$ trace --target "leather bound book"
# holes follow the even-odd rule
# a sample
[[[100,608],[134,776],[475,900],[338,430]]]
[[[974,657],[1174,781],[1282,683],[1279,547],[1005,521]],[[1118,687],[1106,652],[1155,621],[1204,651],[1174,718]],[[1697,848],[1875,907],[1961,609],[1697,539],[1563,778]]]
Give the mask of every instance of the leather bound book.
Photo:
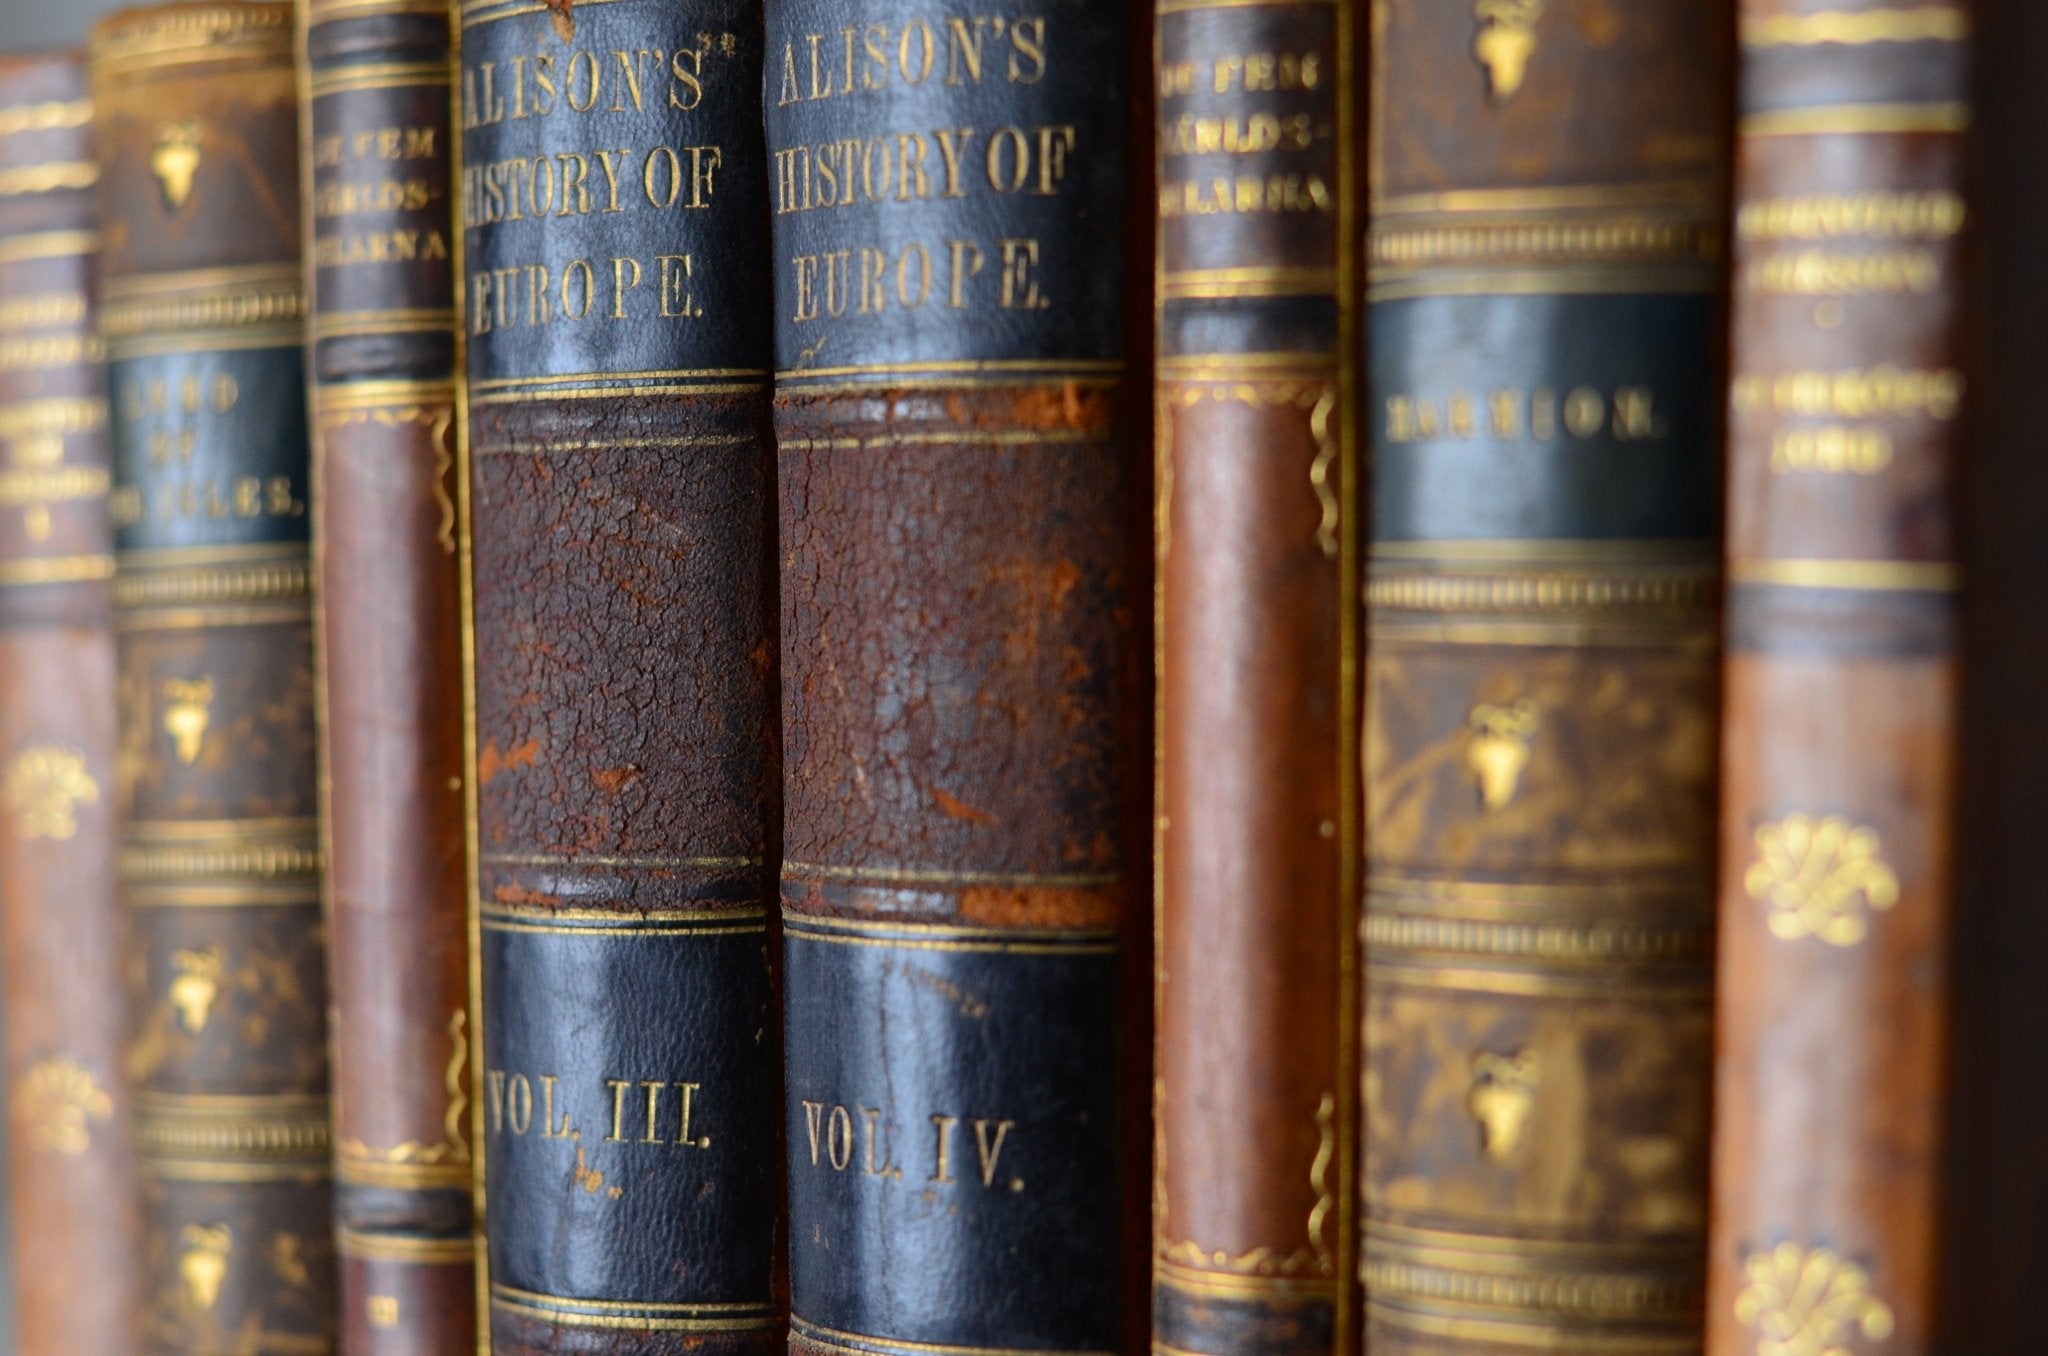
[[[468,0],[461,6],[462,183],[473,569],[476,776],[490,1336],[496,1352],[767,1353],[783,1347],[777,1039],[769,920],[779,805],[765,173],[759,126],[761,27],[758,0],[619,0],[599,6]]]
[[[115,880],[114,648],[108,586],[112,568],[106,401],[91,302],[97,261],[89,103],[83,58],[65,55],[0,60],[0,435],[8,493],[0,499],[0,922],[4,922],[5,1077],[18,1350],[24,1356],[133,1351],[137,1337],[139,1240],[121,996],[124,937]]]
[[[1708,1152],[1719,538],[1720,312],[1733,25],[1727,6],[1695,0],[1375,0],[1367,299],[1372,471],[1367,610],[1363,1261],[1366,1348],[1382,1356],[1554,1349],[1588,1356],[1699,1351]]]
[[[1131,25],[1150,16],[1104,0],[985,6],[928,0],[882,9],[826,0],[773,0],[767,7],[766,125],[773,180],[786,820],[782,883],[788,1060],[785,1099],[791,1234],[792,1351],[810,1356],[968,1349],[1110,1352],[1125,1343],[1126,1261],[1144,1258],[1142,1218],[1124,1214],[1124,1193],[1142,1197],[1144,1161],[1127,1153],[1128,1090],[1144,1091],[1144,984],[1125,967],[1144,906],[1141,737],[1142,403],[1124,373],[1127,276],[1140,237],[1125,232],[1129,131]]]
[[[1235,5],[1158,0],[1158,570],[1159,744],[1157,1038],[1152,1324],[1162,1349],[1222,1356],[1349,1352],[1356,1342],[1355,1218],[1358,832],[1358,465],[1353,437],[1355,179],[1364,159],[1351,150],[1355,12],[1349,6],[1287,0]]]
[[[128,969],[137,1134],[144,1185],[146,1348],[153,1352],[328,1351],[333,1334],[325,963],[317,824],[297,129],[290,4],[195,2],[126,12],[101,22],[92,35],[92,76],[104,236],[100,324],[106,342],[113,456],[121,884],[134,936]]]
[[[1731,1356],[1792,1339],[1857,1356],[1954,1350],[1933,1333],[1946,1031],[1957,712],[1955,495],[1961,438],[1966,8],[1955,4],[1835,8],[1780,0],[1744,0],[1741,11],[1728,488],[1728,568],[1713,1223],[1707,1348]]]
[[[312,383],[315,577],[321,601],[319,637],[330,972],[333,995],[337,1194],[343,1348],[353,1354],[475,1351],[467,886],[459,568],[456,548],[451,25],[444,0],[300,0]]]

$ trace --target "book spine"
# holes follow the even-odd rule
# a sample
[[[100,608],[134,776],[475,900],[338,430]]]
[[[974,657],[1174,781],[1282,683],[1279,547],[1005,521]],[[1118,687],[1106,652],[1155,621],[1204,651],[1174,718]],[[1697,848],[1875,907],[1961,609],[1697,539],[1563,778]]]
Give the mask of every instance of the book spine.
[[[1719,525],[1719,308],[1733,26],[1727,6],[1690,0],[1485,0],[1475,5],[1375,0],[1367,295],[1372,471],[1367,596],[1363,1260],[1366,1347],[1378,1356],[1555,1348],[1580,1353],[1697,1353],[1701,1339],[1709,1114]]]
[[[967,1349],[1104,1352],[1123,1344],[1124,1259],[1143,1257],[1142,1222],[1123,1218],[1123,1193],[1145,1178],[1123,1149],[1125,1073],[1142,1067],[1144,1045],[1120,1041],[1124,1002],[1147,994],[1123,975],[1130,927],[1143,910],[1139,674],[1142,501],[1125,364],[1130,24],[1144,16],[1102,0],[974,7],[952,0],[919,0],[885,12],[833,0],[773,0],[767,6],[766,128],[773,173],[786,819],[782,883],[793,1351],[815,1355]]]
[[[100,318],[109,363],[116,563],[113,596],[118,645],[120,876],[134,938],[129,968],[130,1058],[144,1189],[146,1348],[163,1352],[330,1349],[334,1316],[325,969],[317,832],[296,105],[290,5],[200,3],[133,11],[105,21],[93,33],[92,81],[105,229]]]
[[[1354,14],[1348,6],[1275,0],[1224,7],[1163,0],[1156,6],[1158,182],[1158,719],[1156,1137],[1152,1290],[1154,1338],[1164,1349],[1221,1356],[1347,1352],[1355,1343],[1356,949],[1358,869],[1358,466],[1353,439],[1353,177],[1364,161],[1350,146]]]
[[[477,813],[490,1337],[497,1352],[767,1353],[783,1346],[775,997],[768,914],[780,816],[766,237],[767,184],[759,130],[761,16],[757,0],[631,0],[574,8],[469,0],[461,6],[462,209],[471,483]]]
[[[445,4],[408,0],[300,0],[312,387],[315,576],[318,593],[324,832],[334,1030],[335,1135],[343,1349],[351,1353],[472,1352],[476,1348],[471,1193],[469,988],[459,581],[456,555],[451,26]]]
[[[1748,0],[1741,6],[1728,494],[1728,583],[1713,1230],[1709,1279],[1708,1350],[1733,1356],[1795,1329],[1828,1350],[1933,1352],[1947,1018],[1957,698],[1957,477],[1962,403],[1966,7],[1948,4],[1835,10]]]
[[[25,1356],[134,1349],[138,1335],[140,1242],[121,997],[125,936],[114,874],[116,767],[107,412],[92,302],[97,260],[89,102],[83,60],[65,56],[0,61],[0,380],[0,428],[10,489],[0,514],[0,924],[4,924],[5,1076],[18,1350]]]

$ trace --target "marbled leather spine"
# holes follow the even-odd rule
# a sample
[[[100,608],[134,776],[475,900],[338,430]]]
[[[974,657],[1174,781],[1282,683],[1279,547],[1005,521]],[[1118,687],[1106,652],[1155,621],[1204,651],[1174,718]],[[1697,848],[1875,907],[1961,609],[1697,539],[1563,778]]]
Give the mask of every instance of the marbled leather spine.
[[[320,894],[296,96],[291,5],[194,3],[126,12],[96,27],[91,52],[104,240],[100,319],[109,361],[116,566],[113,591],[118,644],[120,876],[135,938],[129,966],[131,1049],[144,1194],[146,1349],[153,1352],[328,1352],[335,1336],[325,955]]]

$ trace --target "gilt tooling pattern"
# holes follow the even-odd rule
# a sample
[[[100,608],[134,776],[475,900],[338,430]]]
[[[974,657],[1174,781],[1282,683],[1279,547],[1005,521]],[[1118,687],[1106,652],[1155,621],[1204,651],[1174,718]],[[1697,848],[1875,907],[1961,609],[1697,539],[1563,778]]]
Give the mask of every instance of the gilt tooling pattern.
[[[0,611],[0,897],[8,1010],[5,1069],[17,1335],[23,1353],[131,1350],[139,1307],[137,1197],[120,996],[125,932],[116,897],[114,651],[108,582],[112,571],[107,411],[92,304],[100,242],[90,184],[0,194]],[[0,64],[0,184],[51,166],[84,166],[96,183],[84,62],[72,56],[12,59]]]
[[[113,17],[94,30],[92,76],[105,234],[101,296],[112,418],[122,841],[119,865],[134,936],[129,967],[130,1054],[143,1182],[146,1350],[330,1350],[334,1335],[325,964],[317,838],[297,131],[289,4],[178,4]]]
[[[1129,1207],[1144,1181],[1128,1158],[1131,1075],[1146,1059],[1126,941],[1143,905],[1137,694],[1137,413],[1125,378],[1127,137],[1131,9],[1097,0],[1060,0],[1027,9],[927,0],[885,11],[820,0],[770,2],[764,97],[772,178],[787,821],[781,884],[789,1054],[785,1099],[795,1351],[909,1353],[939,1346],[1101,1352],[1126,1344],[1127,1261],[1144,1255]]]
[[[343,1347],[355,1356],[472,1349],[477,1341],[472,1219],[474,1034],[470,1031],[465,795],[457,524],[451,24],[444,8],[407,0],[301,0],[312,382],[315,565],[320,601],[324,805],[335,1038],[337,1210]]]
[[[1358,464],[1353,416],[1357,309],[1353,233],[1364,161],[1353,110],[1359,16],[1324,0],[1267,0],[1227,6],[1164,0],[1156,4],[1159,330],[1157,378],[1158,933],[1152,1318],[1161,1347],[1216,1356],[1350,1351],[1356,1330],[1358,743]]]
[[[462,213],[474,579],[475,735],[490,1333],[497,1352],[765,1353],[783,1346],[776,1042],[768,912],[779,811],[767,258],[766,185],[760,146],[760,8],[747,0],[633,1],[575,6],[468,0],[461,6]]]
[[[1938,1210],[1948,1033],[1959,638],[1957,501],[1965,408],[1961,303],[1968,217],[1963,169],[1969,6],[1932,3],[1847,9],[1755,0],[1739,7],[1742,58],[1735,185],[1727,629],[1714,1199],[1707,1351],[1725,1356],[1768,1350],[1908,1354],[1961,1349],[1937,1337]]]
[[[1725,6],[1696,3],[1374,0],[1368,270],[1371,542],[1367,552],[1364,1217],[1365,1345],[1379,1356],[1432,1356],[1551,1347],[1585,1353],[1697,1351],[1706,1217],[1717,561],[1716,295],[1727,135]]]

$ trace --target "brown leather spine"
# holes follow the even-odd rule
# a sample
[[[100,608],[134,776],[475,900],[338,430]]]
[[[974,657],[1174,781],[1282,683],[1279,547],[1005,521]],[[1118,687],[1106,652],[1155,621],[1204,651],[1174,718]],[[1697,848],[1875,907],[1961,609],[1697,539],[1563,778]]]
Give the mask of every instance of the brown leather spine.
[[[91,305],[98,246],[91,187],[95,180],[83,59],[68,55],[0,60],[0,386],[0,439],[6,446],[8,491],[0,508],[0,916],[4,916],[8,1143],[19,1349],[23,1356],[132,1351],[137,1337],[139,1236],[120,996],[124,939],[114,871],[115,823],[114,655],[108,586],[112,568],[106,402]]]
[[[1226,1355],[1348,1352],[1356,1341],[1355,1219],[1358,821],[1357,634],[1358,471],[1351,418],[1355,307],[1351,267],[1354,178],[1364,166],[1349,144],[1353,9],[1283,0],[1224,8],[1163,0],[1156,7],[1158,66],[1158,715],[1156,1139],[1152,1286],[1154,1338],[1165,1349]]]
[[[1367,340],[1372,460],[1367,599],[1363,1262],[1366,1348],[1376,1356],[1446,1356],[1542,1349],[1588,1356],[1681,1356],[1701,1348],[1710,1089],[1723,246],[1732,11],[1717,0],[1374,0]]]
[[[1954,515],[1960,445],[1965,5],[1856,6],[1749,0],[1742,6],[1728,496],[1729,536],[1714,1197],[1708,1351],[1733,1356],[1784,1341],[1863,1356],[1941,1351],[1933,1331],[1955,781],[1957,536]]]
[[[335,1264],[330,1219],[325,960],[319,893],[296,104],[290,5],[206,3],[133,10],[101,22],[92,36],[92,77],[105,239],[99,324],[107,346],[113,439],[122,888],[134,935],[129,967],[131,1049],[144,1194],[146,1346],[151,1352],[326,1352],[332,1347]]]
[[[333,999],[337,1193],[343,1350],[357,1356],[474,1351],[467,922],[459,587],[454,494],[455,341],[452,251],[450,20],[446,6],[413,0],[300,0],[311,315],[315,573],[319,596],[325,851]]]

